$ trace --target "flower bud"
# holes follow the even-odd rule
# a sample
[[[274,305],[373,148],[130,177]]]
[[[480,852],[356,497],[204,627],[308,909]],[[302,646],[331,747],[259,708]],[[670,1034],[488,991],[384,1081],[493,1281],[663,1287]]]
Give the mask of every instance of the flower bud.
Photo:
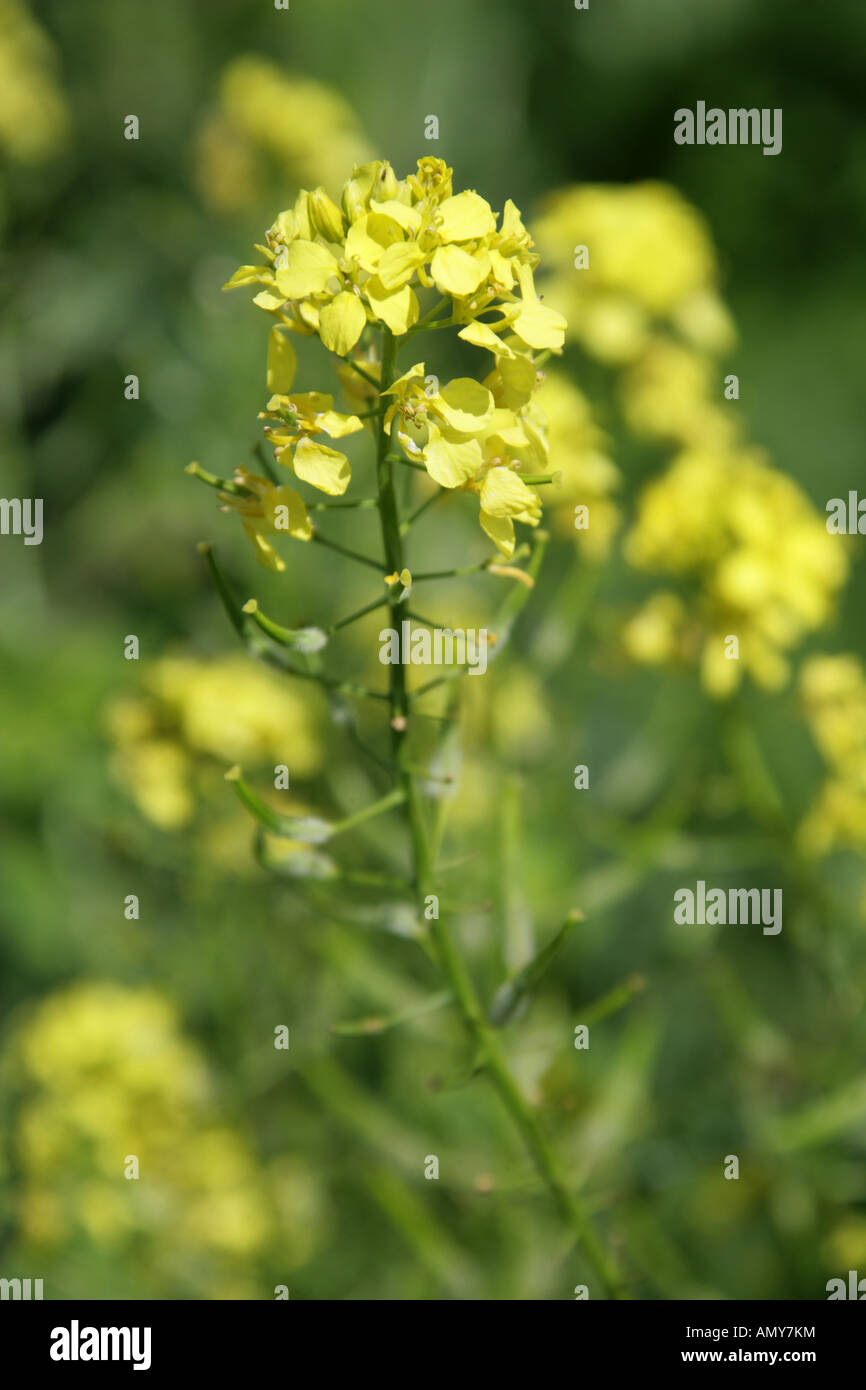
[[[308,208],[312,228],[327,241],[333,243],[341,243],[344,235],[343,217],[340,210],[327,194],[323,188],[319,187],[310,193]]]
[[[350,224],[358,220],[367,210],[364,193],[359,180],[352,178],[344,185],[342,193],[342,203],[343,209]]]
[[[392,199],[397,199],[400,186],[399,181],[391,165],[386,160],[383,164],[373,191],[375,198],[379,201],[384,201]]]

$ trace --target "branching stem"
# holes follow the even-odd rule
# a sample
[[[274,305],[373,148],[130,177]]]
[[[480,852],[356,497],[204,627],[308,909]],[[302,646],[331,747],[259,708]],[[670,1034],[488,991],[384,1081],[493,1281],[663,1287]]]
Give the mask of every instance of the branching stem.
[[[563,1171],[539,1117],[511,1073],[499,1035],[485,1017],[475,985],[453,939],[446,914],[432,918],[429,927],[434,953],[480,1062],[517,1127],[536,1166],[560,1212],[591,1263],[608,1297],[626,1297],[618,1272]],[[403,808],[411,838],[413,884],[419,911],[436,890],[433,854],[416,770],[403,754],[411,710],[404,665],[400,661],[389,665],[389,696],[392,745],[397,772],[396,786],[404,792]],[[379,425],[376,467],[385,572],[398,573],[404,569],[403,536],[393,478],[392,463],[405,461],[389,454],[389,437],[382,418]],[[396,340],[389,330],[383,327],[381,391],[387,390],[395,378]],[[408,612],[408,600],[399,597],[396,587],[389,601],[391,627],[397,631]],[[444,578],[484,569],[490,562],[485,562],[415,578]]]

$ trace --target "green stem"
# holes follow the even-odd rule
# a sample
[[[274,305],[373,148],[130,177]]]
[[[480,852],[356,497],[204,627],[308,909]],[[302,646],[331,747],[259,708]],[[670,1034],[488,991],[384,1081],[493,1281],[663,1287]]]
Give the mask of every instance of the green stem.
[[[380,562],[343,546],[315,531],[311,535],[311,540],[327,547],[348,558],[381,572]]]
[[[352,370],[366,382],[378,390],[380,389],[380,383],[371,375],[364,370],[354,361],[348,358],[343,359]]]
[[[379,421],[376,467],[380,519],[385,558],[386,572],[400,574],[404,568],[403,550],[391,457],[388,452],[390,440],[383,416]],[[389,693],[391,708],[392,749],[398,761],[404,735],[408,705],[404,665],[400,662],[389,665]],[[381,394],[390,388],[395,378],[395,366],[397,345],[395,337],[387,327],[382,328]],[[398,632],[405,613],[406,602],[395,584],[389,595],[389,608],[392,628]]]
[[[390,463],[396,463],[420,471],[427,472],[425,464],[419,461],[412,460],[402,455],[394,454],[387,454],[387,461]]]
[[[581,1244],[608,1296],[615,1298],[625,1297],[618,1273],[590,1223],[581,1202],[564,1175],[539,1118],[511,1074],[500,1039],[486,1019],[471,976],[455,946],[445,916],[430,921],[430,935],[442,973],[455,998],[465,1028],[488,1075],[521,1134],[535,1164],[563,1216]],[[393,753],[399,770],[397,785],[403,792],[411,840],[415,896],[420,907],[435,891],[433,858],[419,787],[411,765],[401,756],[410,708],[403,663],[397,662],[389,666],[389,693]],[[379,426],[376,466],[381,527],[387,572],[398,573],[404,568],[402,535],[389,452],[389,438],[382,419]],[[383,328],[381,391],[388,390],[395,377],[396,340],[388,329]],[[396,589],[389,601],[392,628],[398,631],[408,610],[407,601],[398,597]],[[423,577],[438,578],[487,568],[489,559],[482,563]]]
[[[185,467],[185,472],[212,487],[227,494],[248,497],[252,495],[249,489],[230,480],[225,479],[204,469],[196,462],[192,462]]]
[[[400,804],[406,799],[402,787],[396,787],[377,801],[345,817],[334,825],[332,831],[333,836],[340,834],[379,815]]]
[[[333,624],[327,631],[333,633],[353,623],[373,611],[385,605],[388,601],[387,595],[372,601],[346,617]]]
[[[437,491],[432,494],[419,505],[401,524],[401,534],[405,534],[426,511],[430,507],[447,493],[447,489],[439,487]]]
[[[450,300],[448,296],[443,296],[433,307],[408,330],[407,338],[410,338],[416,334],[423,331],[432,324],[436,320],[436,316],[449,304]]]
[[[379,504],[376,498],[352,499],[343,499],[327,502],[306,502],[307,510],[310,511],[340,509],[373,509]]]

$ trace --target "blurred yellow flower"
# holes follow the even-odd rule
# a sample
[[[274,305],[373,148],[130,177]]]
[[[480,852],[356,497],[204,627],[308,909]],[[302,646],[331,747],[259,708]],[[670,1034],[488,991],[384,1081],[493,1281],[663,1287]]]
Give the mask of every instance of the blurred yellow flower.
[[[546,369],[536,400],[546,418],[548,447],[552,467],[561,477],[560,483],[549,491],[546,498],[556,530],[564,535],[576,538],[586,558],[595,563],[607,557],[620,522],[620,512],[611,495],[619,489],[621,482],[619,471],[607,452],[608,438],[594,421],[589,400],[562,372]],[[587,524],[576,526],[578,506],[588,508]]]
[[[662,323],[676,330],[696,346],[715,353],[728,347],[734,338],[732,325],[716,291],[717,266],[712,242],[702,218],[675,189],[655,181],[629,185],[583,185],[562,189],[550,195],[532,229],[545,265],[554,272],[546,285],[568,319],[570,338],[580,341],[587,351],[606,363],[621,364],[634,360],[646,346],[655,325]]]
[[[647,486],[639,498],[636,523],[625,540],[626,559],[640,569],[682,577],[696,585],[688,620],[700,627],[700,665],[704,685],[711,695],[723,697],[737,688],[744,670],[763,688],[778,689],[788,677],[786,652],[831,617],[835,598],[847,575],[847,558],[795,481],[771,467],[759,450],[696,448],[682,451],[663,475]],[[641,652],[662,651],[667,643],[679,647],[673,610],[667,606],[668,634],[662,638],[658,624],[663,614],[658,607],[625,629],[626,646],[637,660],[650,659]],[[739,644],[739,659],[729,659],[725,644],[732,635]],[[648,639],[655,623],[656,637]]]
[[[721,374],[711,357],[660,335],[649,339],[642,355],[626,369],[620,383],[624,419],[636,435],[671,443],[709,447],[726,446],[734,442],[739,424],[735,406],[723,400]]]
[[[683,637],[687,627],[687,614],[682,600],[675,594],[663,591],[658,591],[649,597],[640,609],[623,625],[622,638],[626,652],[634,661],[648,665],[674,664],[683,658]]]
[[[276,64],[259,55],[243,55],[231,61],[221,73],[217,108],[209,114],[197,133],[194,148],[196,181],[203,197],[213,207],[230,213],[241,209],[260,195],[264,179],[263,160],[272,160],[282,178],[298,185],[309,183],[337,187],[345,169],[370,158],[370,149],[355,112],[336,90],[309,77],[287,74]]]
[[[866,844],[866,673],[860,660],[853,655],[814,656],[804,662],[799,675],[799,693],[808,725],[829,769],[829,775],[799,829],[800,844],[805,852],[820,855],[837,848],[863,849]]]
[[[838,1224],[829,1234],[824,1243],[824,1259],[834,1268],[846,1271],[852,1268],[861,1270],[866,1264],[866,1217],[853,1215]]]
[[[57,78],[57,59],[53,43],[34,20],[23,0],[0,0],[0,146],[15,160],[24,164],[40,164],[55,155],[66,143],[70,126],[68,106]]]
[[[44,999],[13,1033],[7,1055],[7,1076],[22,1098],[11,1139],[15,1165],[22,1175],[14,1209],[23,1239],[42,1245],[60,1246],[82,1233],[100,1247],[134,1244],[136,1258],[176,1275],[178,1268],[201,1269],[197,1279],[216,1279],[218,1286],[246,1272],[242,1264],[277,1246],[288,1268],[310,1256],[323,1213],[319,1184],[307,1165],[292,1159],[304,1196],[292,1208],[286,1205],[282,1172],[262,1167],[244,1139],[220,1118],[212,1079],[197,1048],[183,1037],[174,1007],[156,991],[89,980]],[[138,1177],[126,1176],[131,1155],[138,1159]]]
[[[310,700],[302,697],[275,674],[240,654],[215,660],[168,656],[155,663],[146,677],[140,694],[118,696],[105,710],[105,725],[115,749],[112,761],[112,774],[131,796],[144,816],[164,830],[177,830],[192,822],[199,797],[201,776],[209,759],[249,765],[286,763],[294,777],[311,776],[321,764],[323,750]]]

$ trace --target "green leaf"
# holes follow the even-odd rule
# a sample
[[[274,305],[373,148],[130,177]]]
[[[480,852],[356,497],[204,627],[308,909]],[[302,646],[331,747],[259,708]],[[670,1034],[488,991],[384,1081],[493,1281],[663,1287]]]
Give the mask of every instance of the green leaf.
[[[379,1034],[441,1008],[450,1003],[453,997],[450,990],[444,990],[419,1003],[391,1016],[376,1015],[357,1020],[352,1020],[331,1025],[330,1032],[340,1036],[355,1036]]]
[[[501,1027],[512,1017],[519,1004],[536,986],[558,955],[572,926],[584,918],[579,909],[572,909],[551,941],[538,952],[522,969],[503,983],[497,991],[488,1009],[488,1017],[494,1026]]]

